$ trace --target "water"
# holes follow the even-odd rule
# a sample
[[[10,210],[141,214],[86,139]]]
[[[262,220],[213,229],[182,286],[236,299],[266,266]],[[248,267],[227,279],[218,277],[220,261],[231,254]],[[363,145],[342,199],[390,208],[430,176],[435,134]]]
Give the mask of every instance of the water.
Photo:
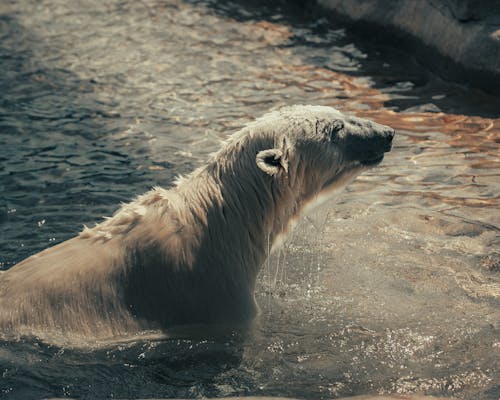
[[[329,105],[397,128],[394,150],[380,167],[362,176],[337,198],[304,220],[263,268],[256,295],[262,312],[248,332],[165,340],[149,339],[97,349],[65,349],[30,338],[17,342],[0,342],[0,398],[27,399],[47,396],[89,398],[132,398],[267,395],[325,398],[368,393],[424,393],[470,399],[497,399],[500,395],[500,157],[500,101],[477,92],[441,81],[406,54],[349,30],[341,23],[317,17],[301,17],[300,10],[265,3],[199,1],[85,2],[48,0],[44,3],[26,0],[0,2],[0,268],[7,269],[24,258],[71,236],[114,211],[121,201],[127,201],[155,185],[168,186],[176,176],[199,166],[227,135],[272,108],[296,103]]]

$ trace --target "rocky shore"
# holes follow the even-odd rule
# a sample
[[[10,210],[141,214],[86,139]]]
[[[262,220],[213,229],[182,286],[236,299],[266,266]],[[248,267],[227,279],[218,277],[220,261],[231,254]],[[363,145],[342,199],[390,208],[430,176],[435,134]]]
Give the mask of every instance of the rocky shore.
[[[381,33],[388,33],[400,44],[410,49],[422,63],[428,64],[430,69],[434,70],[445,78],[474,86],[493,94],[500,95],[500,1],[496,0],[317,0],[318,5],[331,11],[338,15],[347,17],[364,30],[364,23],[367,30],[376,29]]]

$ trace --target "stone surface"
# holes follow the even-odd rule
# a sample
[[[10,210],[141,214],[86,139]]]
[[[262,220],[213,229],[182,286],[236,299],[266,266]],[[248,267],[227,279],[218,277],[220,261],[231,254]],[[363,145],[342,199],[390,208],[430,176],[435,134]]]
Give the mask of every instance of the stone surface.
[[[319,5],[358,22],[364,22],[384,28],[390,28],[404,32],[425,45],[429,52],[420,52],[431,67],[437,67],[441,73],[453,79],[468,83],[495,94],[500,94],[500,1],[496,0],[375,0],[318,0]],[[436,59],[432,54],[436,52],[445,59]]]

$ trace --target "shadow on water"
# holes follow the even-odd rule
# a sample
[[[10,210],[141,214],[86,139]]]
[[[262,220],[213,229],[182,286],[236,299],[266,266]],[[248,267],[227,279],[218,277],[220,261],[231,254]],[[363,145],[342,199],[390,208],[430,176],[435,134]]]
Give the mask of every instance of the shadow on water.
[[[391,36],[375,30],[364,30],[346,20],[307,2],[301,1],[288,2],[277,0],[269,2],[244,0],[228,1],[201,1],[222,16],[244,22],[266,21],[270,23],[281,24],[289,28],[288,42],[279,46],[292,49],[294,53],[302,56],[303,63],[360,78],[367,77],[367,83],[372,87],[379,90],[389,98],[384,101],[384,107],[395,111],[445,113],[497,118],[500,114],[500,98],[485,93],[479,90],[449,81],[445,81],[416,59],[410,45],[396,36]],[[192,4],[200,1],[187,1]]]

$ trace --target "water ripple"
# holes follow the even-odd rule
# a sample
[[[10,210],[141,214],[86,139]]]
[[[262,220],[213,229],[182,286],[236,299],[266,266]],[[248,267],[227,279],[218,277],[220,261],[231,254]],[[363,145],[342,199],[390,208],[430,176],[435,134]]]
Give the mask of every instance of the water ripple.
[[[85,351],[49,346],[34,339],[0,343],[0,393],[8,398],[72,397],[183,397],[257,395],[326,398],[366,393],[424,393],[482,400],[498,398],[498,363],[500,230],[500,124],[498,99],[439,80],[400,50],[358,36],[336,20],[306,17],[291,5],[226,1],[124,1],[92,2],[25,0],[0,4],[0,269],[6,269],[27,256],[76,234],[84,224],[91,225],[129,199],[155,185],[168,186],[178,174],[185,174],[205,161],[227,135],[270,109],[295,103],[328,105],[393,126],[398,131],[392,151],[380,167],[360,177],[338,199],[307,218],[263,269],[256,294],[263,313],[244,337],[158,340],[147,337],[126,344]]]

